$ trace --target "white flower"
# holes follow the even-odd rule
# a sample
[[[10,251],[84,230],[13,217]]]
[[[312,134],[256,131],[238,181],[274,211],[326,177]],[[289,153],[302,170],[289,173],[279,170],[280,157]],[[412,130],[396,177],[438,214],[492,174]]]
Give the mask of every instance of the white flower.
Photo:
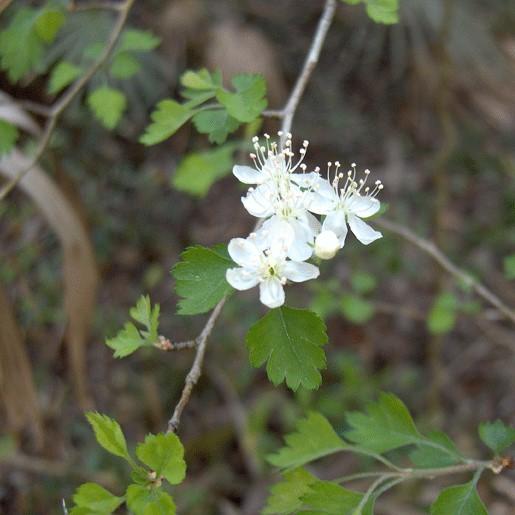
[[[263,248],[263,240],[255,232],[246,239],[240,238],[232,239],[227,247],[231,258],[241,267],[228,269],[226,273],[226,278],[229,284],[238,290],[247,290],[259,284],[261,302],[272,309],[284,304],[285,296],[283,287],[288,280],[295,282],[301,282],[318,277],[319,271],[317,267],[308,263],[287,260],[287,250],[289,243],[289,237],[276,239],[270,248]]]
[[[347,225],[362,244],[368,244],[383,236],[380,232],[376,231],[362,220],[377,213],[380,208],[380,203],[375,197],[383,187],[380,180],[375,182],[375,186],[372,191],[366,186],[369,170],[365,170],[365,177],[356,182],[356,165],[352,163],[352,170],[348,171],[345,182],[341,185],[340,181],[344,178],[344,173],[338,173],[340,165],[337,161],[335,175],[333,182],[329,182],[329,175],[332,163],[328,163],[328,179],[320,178],[313,191],[307,192],[306,206],[311,212],[327,216],[322,225],[322,231],[331,231],[336,235],[340,243],[340,247],[343,247],[348,230]]]
[[[333,258],[337,252],[340,248],[340,242],[338,238],[334,232],[328,230],[324,230],[316,237],[315,242],[315,255],[320,258],[325,260]]]

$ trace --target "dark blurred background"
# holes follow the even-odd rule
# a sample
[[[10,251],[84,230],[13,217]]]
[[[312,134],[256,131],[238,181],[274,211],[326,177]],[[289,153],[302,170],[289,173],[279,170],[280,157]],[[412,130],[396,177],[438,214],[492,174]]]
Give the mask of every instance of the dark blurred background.
[[[194,356],[187,351],[165,354],[146,349],[120,362],[102,342],[120,329],[141,292],[161,304],[161,333],[175,341],[195,337],[205,318],[175,316],[176,299],[169,271],[186,245],[220,243],[249,232],[253,222],[240,205],[241,189],[231,174],[217,183],[200,199],[175,190],[170,182],[183,155],[210,145],[188,125],[165,143],[147,149],[137,142],[157,99],[177,95],[179,75],[187,69],[221,69],[226,77],[241,71],[262,72],[268,81],[269,107],[281,108],[301,67],[324,2],[312,0],[183,0],[136,2],[129,23],[153,31],[163,39],[160,48],[143,61],[143,72],[124,85],[130,108],[116,132],[103,130],[79,100],[66,112],[42,163],[87,229],[77,248],[66,242],[64,213],[49,222],[32,199],[18,189],[0,204],[0,287],[2,435],[0,439],[0,512],[8,514],[60,514],[59,502],[85,480],[96,480],[118,493],[125,471],[97,446],[81,412],[91,406],[119,420],[131,443],[142,439],[146,432],[164,430]],[[184,414],[180,434],[186,448],[188,480],[174,490],[179,514],[259,514],[269,487],[279,477],[264,460],[307,409],[318,409],[340,428],[345,410],[360,408],[381,389],[396,392],[417,416],[422,427],[448,430],[463,451],[480,457],[475,431],[478,421],[497,418],[515,423],[514,365],[515,333],[513,327],[415,247],[384,230],[384,238],[365,248],[350,237],[339,258],[324,266],[320,281],[290,290],[289,301],[294,306],[310,306],[325,318],[329,328],[328,363],[320,390],[293,392],[269,383],[263,370],[250,368],[243,336],[262,311],[254,291],[229,301],[209,345],[205,372]],[[511,0],[401,0],[400,23],[391,27],[372,23],[361,8],[340,4],[316,70],[294,119],[294,140],[310,140],[307,162],[314,165],[336,160],[368,169],[385,184],[381,199],[387,206],[387,217],[434,241],[456,264],[480,278],[510,305],[515,305],[515,273],[503,264],[515,251],[515,3]],[[51,47],[55,57],[70,54],[109,32],[110,14],[88,12],[75,15],[75,25]],[[442,483],[409,484],[379,503],[378,514],[413,515],[423,513]],[[481,494],[494,515],[512,514],[515,498],[509,475],[481,481]],[[14,87],[0,74],[0,88],[15,98],[47,103],[44,75]],[[325,478],[357,470],[355,457],[337,457],[316,471]],[[96,293],[93,269],[99,277],[92,327],[80,297]],[[277,122],[265,118],[263,130],[277,131]],[[66,281],[83,294],[64,293]],[[70,319],[78,333],[70,337]]]

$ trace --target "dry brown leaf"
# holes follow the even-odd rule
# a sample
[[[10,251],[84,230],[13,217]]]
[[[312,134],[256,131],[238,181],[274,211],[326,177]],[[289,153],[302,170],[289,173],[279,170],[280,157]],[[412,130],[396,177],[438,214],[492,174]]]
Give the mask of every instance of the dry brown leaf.
[[[35,166],[20,182],[19,186],[35,203],[59,238],[64,254],[64,301],[67,323],[66,340],[68,344],[68,351],[70,370],[80,405],[85,409],[91,405],[87,392],[86,375],[85,348],[94,309],[98,278],[93,249],[88,235],[73,206],[50,177],[39,166]],[[30,158],[15,150],[0,161],[0,173],[11,179],[18,170],[26,168],[30,163]]]
[[[26,350],[22,335],[16,321],[7,296],[0,285],[0,398],[6,418],[8,428],[15,432],[30,429],[37,447],[42,443],[42,432],[40,414],[36,390],[32,378],[32,368]]]

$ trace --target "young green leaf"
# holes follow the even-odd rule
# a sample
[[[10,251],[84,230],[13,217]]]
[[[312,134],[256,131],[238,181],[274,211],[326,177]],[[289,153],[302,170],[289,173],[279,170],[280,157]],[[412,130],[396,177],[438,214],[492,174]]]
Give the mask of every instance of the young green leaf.
[[[5,154],[11,151],[15,144],[18,138],[19,134],[18,130],[15,126],[8,122],[0,118],[0,157]]]
[[[176,507],[171,497],[165,492],[157,488],[152,489],[139,485],[134,484],[129,486],[126,493],[127,501],[127,505],[132,512],[136,515],[175,515],[176,511]]]
[[[433,446],[426,444],[418,445],[409,455],[410,458],[414,465],[420,468],[435,468],[444,467],[459,463],[463,458],[457,449],[454,443],[446,433],[435,431],[428,434],[426,440],[437,445]]]
[[[7,76],[11,82],[15,83],[27,73],[36,67],[39,63],[42,57],[44,48],[44,43],[34,29],[34,24],[37,18],[38,13],[35,9],[22,7],[15,14],[7,28],[0,32],[0,67],[7,72]]]
[[[131,354],[141,347],[153,345],[158,339],[158,331],[160,307],[157,303],[153,308],[149,296],[141,296],[138,301],[136,306],[130,309],[130,314],[133,319],[145,327],[145,329],[138,329],[132,322],[128,322],[124,325],[123,329],[119,331],[115,337],[106,340],[106,345],[113,349],[115,358],[122,358]]]
[[[353,323],[360,324],[364,324],[374,316],[374,306],[364,298],[360,296],[348,293],[343,295],[340,304],[341,310],[344,316]]]
[[[318,479],[302,468],[299,468],[285,473],[282,481],[274,485],[271,489],[271,493],[267,500],[267,504],[262,515],[285,515],[295,513],[303,506],[302,498],[309,490],[309,486]]]
[[[172,179],[172,184],[177,190],[185,192],[195,196],[201,197],[205,196],[214,182],[228,174],[230,172],[233,162],[233,155],[236,147],[230,143],[219,148],[202,152],[197,152],[186,155],[180,162]]]
[[[230,293],[232,289],[225,279],[226,270],[234,265],[228,254],[225,246],[219,245],[210,249],[200,246],[190,247],[181,254],[181,260],[172,270],[172,274],[176,280],[176,292],[182,299],[178,302],[178,314],[189,315],[204,313],[213,308],[222,298]]]
[[[255,74],[241,74],[233,77],[231,82],[236,90],[235,94],[220,88],[217,92],[216,96],[219,102],[224,105],[231,116],[241,122],[251,122],[260,115],[267,105],[265,97],[266,91],[266,82],[262,76]]]
[[[221,144],[226,140],[228,135],[236,130],[240,126],[240,122],[229,115],[226,109],[213,110],[201,111],[194,115],[192,120],[198,132],[204,134],[209,134],[208,138],[211,143]]]
[[[507,279],[510,280],[514,280],[515,278],[515,254],[510,255],[504,258],[504,273]]]
[[[429,313],[427,321],[427,326],[430,332],[434,334],[443,334],[449,332],[454,328],[458,306],[458,300],[452,293],[444,292],[437,296]]]
[[[346,438],[368,450],[379,453],[383,453],[406,445],[419,443],[425,439],[418,431],[408,410],[401,400],[392,394],[382,393],[377,401],[369,404],[365,413],[359,412],[350,412],[346,414],[346,419],[351,428],[345,435]]]
[[[62,11],[54,8],[47,8],[42,9],[35,22],[35,30],[39,37],[46,43],[50,43],[54,40],[57,33],[65,21],[65,17]]]
[[[140,65],[137,59],[127,52],[121,52],[116,55],[113,59],[110,68],[110,73],[114,78],[121,79],[127,79],[132,77],[140,71]]]
[[[268,461],[275,466],[290,469],[295,468],[322,457],[348,448],[349,447],[336,433],[325,417],[318,413],[312,412],[306,418],[302,419],[298,422],[296,432],[290,434],[285,437],[287,446],[283,448],[276,453],[267,457]]]
[[[321,318],[316,314],[308,310],[291,308],[284,306],[271,310],[260,320],[251,327],[247,334],[246,340],[251,364],[256,368],[267,362],[266,368],[269,379],[276,385],[285,380],[288,387],[295,391],[300,385],[308,389],[316,389],[321,383],[321,375],[319,370],[325,368],[326,364],[325,354],[322,348],[327,342],[327,337],[325,325]]]
[[[180,81],[183,86],[189,89],[196,90],[215,90],[222,86],[222,80],[220,72],[215,72],[211,74],[207,69],[202,69],[198,71],[187,70],[181,77]]]
[[[147,435],[144,442],[138,445],[136,452],[139,459],[156,473],[158,477],[163,476],[169,483],[174,485],[182,482],[185,476],[186,466],[184,459],[184,449],[178,437],[172,433],[167,434]]]
[[[99,485],[94,483],[85,483],[78,488],[73,497],[73,501],[77,507],[86,508],[93,514],[110,514],[118,508],[124,500],[124,498],[115,496]]]
[[[478,429],[479,435],[482,441],[497,455],[499,455],[515,443],[515,428],[504,424],[501,420],[497,420],[494,422],[487,422],[481,423]]]
[[[155,110],[151,116],[153,121],[146,129],[144,135],[140,138],[140,142],[146,145],[153,145],[165,140],[172,135],[193,116],[194,112],[187,107],[173,100],[167,99],[158,103]]]
[[[59,92],[64,88],[73,82],[76,78],[80,76],[82,71],[79,67],[67,61],[60,61],[53,69],[51,73],[48,85],[48,92],[53,95]]]
[[[96,117],[106,128],[113,129],[117,126],[126,107],[126,97],[120,90],[106,86],[101,86],[90,93],[87,100],[89,106]]]
[[[366,8],[368,16],[377,23],[388,24],[396,24],[399,20],[399,0],[366,0]]]
[[[126,459],[130,462],[132,461],[128,452],[126,441],[121,428],[115,420],[97,412],[86,412],[86,417],[93,429],[97,442],[106,450],[112,454]]]
[[[135,29],[125,29],[121,36],[119,46],[117,50],[120,52],[133,51],[138,51],[147,52],[156,48],[160,43],[160,39],[151,32]]]
[[[436,500],[431,506],[431,515],[449,515],[453,514],[466,515],[489,515],[476,490],[476,482],[472,481],[462,485],[452,486],[447,488],[442,491]]]
[[[312,514],[343,515],[373,515],[370,511],[355,511],[358,507],[363,497],[362,493],[350,490],[330,481],[318,481],[308,486],[308,491],[303,497],[303,508],[310,508]]]

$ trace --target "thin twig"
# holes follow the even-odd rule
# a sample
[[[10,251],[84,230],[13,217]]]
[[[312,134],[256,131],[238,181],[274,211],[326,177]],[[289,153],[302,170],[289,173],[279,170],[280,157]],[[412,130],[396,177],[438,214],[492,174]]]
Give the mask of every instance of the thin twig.
[[[198,338],[198,345],[193,364],[186,378],[184,387],[179,401],[175,407],[173,414],[168,423],[167,432],[176,432],[178,428],[183,410],[189,401],[191,393],[201,374],[203,362],[209,337],[217,319],[225,303],[226,297],[221,299],[211,313],[201,333]]]
[[[314,38],[300,74],[296,82],[285,107],[282,112],[283,121],[281,129],[283,132],[283,139],[291,129],[292,122],[300,100],[304,92],[315,67],[318,61],[320,53],[335,13],[336,5],[336,0],[326,0],[324,9],[316,30]]]
[[[437,262],[448,272],[466,285],[473,289],[477,294],[503,314],[515,324],[515,311],[504,303],[500,298],[475,278],[452,263],[433,242],[420,237],[404,226],[383,218],[379,218],[374,222],[379,226],[396,234],[413,244],[432,257]]]
[[[18,171],[15,175],[0,191],[0,200],[2,200],[35,165],[42,156],[46,149],[57,123],[59,117],[102,65],[107,61],[119,38],[124,26],[131,8],[135,0],[126,0],[120,7],[119,14],[111,32],[105,47],[99,57],[91,66],[63,95],[49,110],[49,113],[43,134],[39,142],[35,153],[28,166]]]
[[[194,348],[198,346],[198,339],[185,341],[181,342],[174,342],[167,338],[163,336],[159,336],[158,341],[154,343],[154,347],[164,351],[173,351],[189,349]]]
[[[290,130],[293,118],[299,102],[316,64],[331,22],[333,18],[337,0],[326,0],[325,6],[320,19],[305,62],[295,85],[283,110],[269,112],[271,116],[282,118],[282,130],[285,134]],[[214,308],[199,337],[192,341],[197,342],[196,354],[191,368],[186,378],[184,387],[179,401],[175,407],[174,412],[168,423],[167,432],[176,432],[179,426],[181,415],[190,398],[194,386],[201,375],[204,357],[208,339],[226,299],[224,297]],[[254,230],[260,225],[259,220]]]

